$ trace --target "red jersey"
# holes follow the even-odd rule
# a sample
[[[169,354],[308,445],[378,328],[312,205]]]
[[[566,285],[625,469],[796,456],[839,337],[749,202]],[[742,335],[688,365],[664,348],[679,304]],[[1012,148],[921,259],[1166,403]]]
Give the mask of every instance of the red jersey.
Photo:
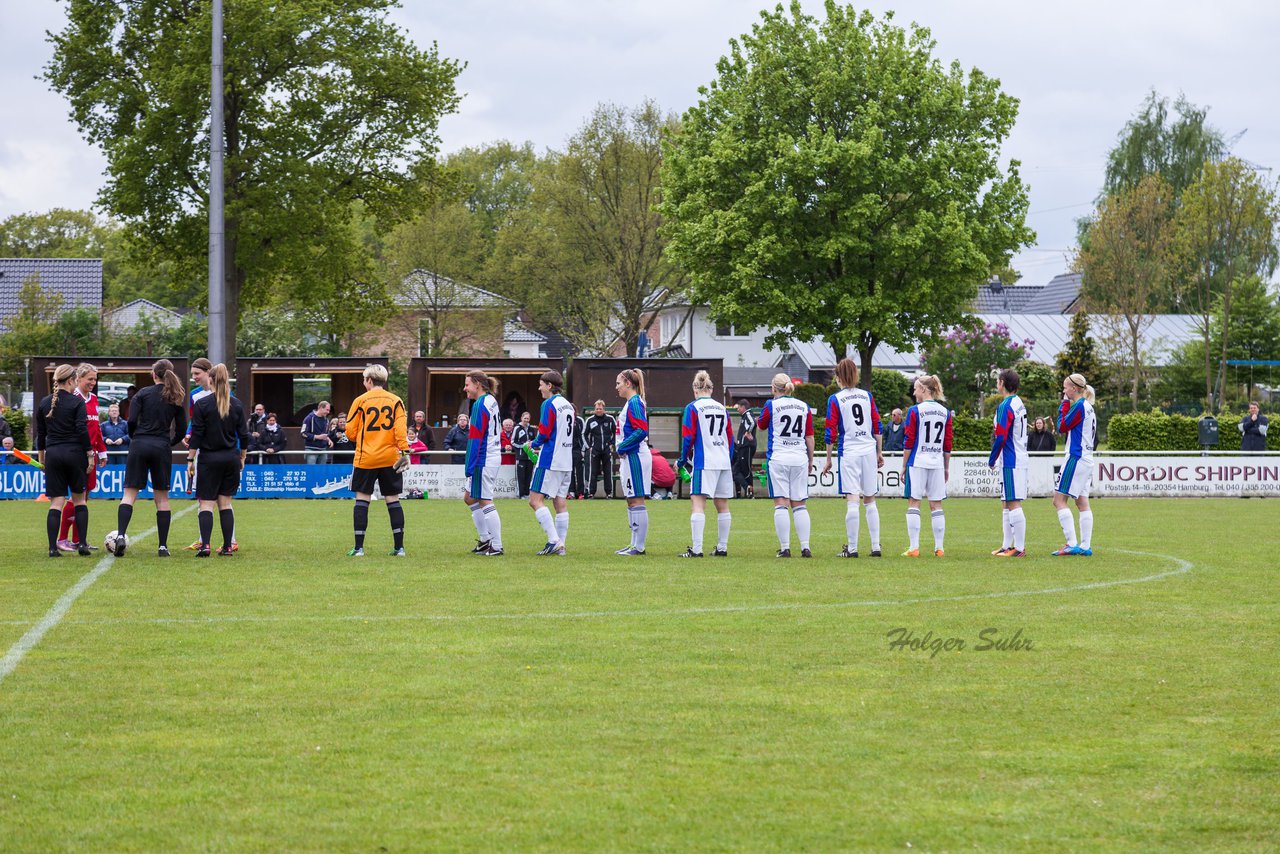
[[[76,388],[74,392],[84,400],[86,405],[87,423],[91,447],[100,455],[107,455],[107,448],[101,431],[98,407],[98,399],[96,394],[91,393],[86,397]]]

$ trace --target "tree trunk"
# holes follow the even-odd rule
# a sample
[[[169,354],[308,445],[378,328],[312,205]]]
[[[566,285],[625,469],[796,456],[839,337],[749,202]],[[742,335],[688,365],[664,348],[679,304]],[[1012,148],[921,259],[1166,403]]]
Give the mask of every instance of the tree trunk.
[[[1133,375],[1131,391],[1131,403],[1132,411],[1136,413],[1138,410],[1138,392],[1140,380],[1139,349],[1139,342],[1136,330],[1132,337],[1131,355],[1133,364]]]
[[[860,371],[860,384],[863,389],[870,391],[871,389],[874,353],[877,345],[873,344],[868,348],[860,344],[858,350],[861,364]]]
[[[1206,388],[1206,394],[1205,401],[1206,411],[1211,413],[1215,411],[1212,390],[1212,380],[1210,364],[1210,351],[1209,318],[1204,318],[1203,338],[1204,364]]]

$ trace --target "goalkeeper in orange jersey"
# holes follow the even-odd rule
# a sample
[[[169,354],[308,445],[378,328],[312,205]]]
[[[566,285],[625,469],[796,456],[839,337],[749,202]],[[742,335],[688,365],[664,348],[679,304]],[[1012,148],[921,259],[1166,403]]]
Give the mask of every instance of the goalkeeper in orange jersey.
[[[402,473],[409,465],[406,412],[402,401],[387,389],[388,369],[380,365],[370,365],[363,371],[363,380],[366,391],[349,406],[346,435],[356,445],[350,489],[357,495],[353,516],[355,544],[347,556],[362,557],[370,503],[375,486],[379,487],[388,512],[394,541],[393,556],[404,557],[404,513],[399,500],[403,485]]]

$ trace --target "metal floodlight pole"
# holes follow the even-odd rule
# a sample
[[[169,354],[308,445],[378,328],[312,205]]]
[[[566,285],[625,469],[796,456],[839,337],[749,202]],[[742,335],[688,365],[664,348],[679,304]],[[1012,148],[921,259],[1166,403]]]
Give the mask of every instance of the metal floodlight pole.
[[[222,0],[212,0],[212,45],[210,139],[209,238],[209,312],[208,347],[210,360],[214,363],[225,363],[228,356],[226,336],[226,308],[224,192],[223,53],[223,29]]]

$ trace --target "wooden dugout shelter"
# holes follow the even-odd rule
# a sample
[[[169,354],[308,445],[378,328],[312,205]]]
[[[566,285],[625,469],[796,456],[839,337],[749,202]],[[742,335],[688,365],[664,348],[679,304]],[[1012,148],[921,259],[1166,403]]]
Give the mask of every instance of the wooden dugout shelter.
[[[162,357],[173,363],[175,371],[185,384],[189,386],[190,364],[188,358],[164,356],[144,357],[131,357],[35,356],[31,358],[32,372],[32,387],[34,402],[38,404],[53,389],[52,378],[58,365],[63,364],[77,365],[86,362],[98,368],[100,382],[107,376],[124,378],[139,389],[152,384],[151,366]]]
[[[262,403],[268,412],[276,412],[282,426],[296,428],[301,426],[294,404],[294,379],[299,376],[328,375],[331,381],[331,391],[329,397],[334,413],[345,411],[352,401],[365,391],[362,378],[363,371],[370,364],[388,365],[387,357],[240,357],[236,363],[236,395],[250,412],[257,403]]]

